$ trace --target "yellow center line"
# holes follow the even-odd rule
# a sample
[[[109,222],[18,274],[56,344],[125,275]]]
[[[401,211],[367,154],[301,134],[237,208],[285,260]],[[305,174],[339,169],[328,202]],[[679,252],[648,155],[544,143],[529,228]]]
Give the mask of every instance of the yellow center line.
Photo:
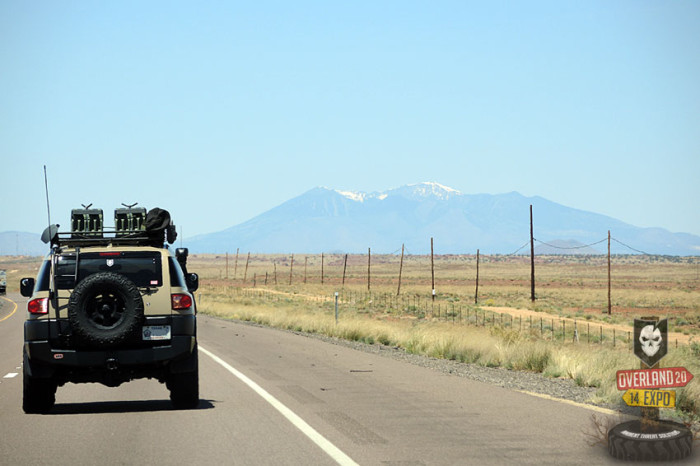
[[[14,306],[13,310],[10,313],[10,314],[2,318],[0,318],[0,322],[1,322],[7,319],[13,315],[16,311],[18,306],[16,305],[18,304],[8,298],[4,297],[0,297],[0,299],[3,299],[13,304]]]

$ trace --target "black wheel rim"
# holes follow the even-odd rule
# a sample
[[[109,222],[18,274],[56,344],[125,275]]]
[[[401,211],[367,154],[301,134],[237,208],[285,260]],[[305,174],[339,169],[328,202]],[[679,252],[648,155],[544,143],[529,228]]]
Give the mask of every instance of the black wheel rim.
[[[109,329],[113,328],[123,321],[125,310],[125,302],[121,295],[117,293],[105,291],[91,296],[87,301],[85,307],[87,316],[89,320],[95,327],[103,329]]]

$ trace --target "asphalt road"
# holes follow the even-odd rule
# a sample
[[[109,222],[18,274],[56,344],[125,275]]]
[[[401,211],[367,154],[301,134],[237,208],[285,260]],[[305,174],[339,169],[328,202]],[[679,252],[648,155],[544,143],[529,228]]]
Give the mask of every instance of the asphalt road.
[[[582,432],[589,427],[592,410],[548,400],[435,371],[296,334],[200,316],[198,326],[200,346],[200,408],[193,410],[172,410],[165,386],[153,380],[138,380],[113,389],[96,384],[69,384],[58,389],[56,406],[49,415],[25,415],[21,409],[21,353],[25,298],[9,295],[20,307],[11,315],[14,305],[4,300],[0,312],[0,464],[104,465],[121,464],[284,464],[443,465],[468,464],[615,464],[602,447],[589,447]]]

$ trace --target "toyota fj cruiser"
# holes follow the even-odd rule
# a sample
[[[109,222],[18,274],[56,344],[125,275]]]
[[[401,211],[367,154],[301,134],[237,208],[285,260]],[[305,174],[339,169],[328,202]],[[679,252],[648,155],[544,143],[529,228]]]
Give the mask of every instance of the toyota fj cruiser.
[[[194,408],[199,404],[196,308],[193,294],[198,286],[198,276],[186,272],[187,249],[179,249],[173,254],[166,241],[172,245],[177,234],[167,211],[157,208],[150,211],[132,206],[115,209],[115,228],[109,231],[102,225],[102,210],[88,207],[72,210],[70,232],[58,232],[59,225],[50,225],[41,238],[52,247],[42,264],[36,279],[24,278],[20,281],[21,294],[29,298],[24,328],[23,367],[23,408],[26,413],[46,413],[54,406],[56,389],[68,382],[77,383],[97,382],[112,387],[137,378],[155,378],[169,388],[171,401],[176,408]]]

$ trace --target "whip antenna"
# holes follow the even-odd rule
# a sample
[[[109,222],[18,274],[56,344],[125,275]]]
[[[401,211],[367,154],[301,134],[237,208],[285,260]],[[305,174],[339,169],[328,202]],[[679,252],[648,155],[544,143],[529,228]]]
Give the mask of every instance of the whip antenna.
[[[48,226],[50,229],[51,223],[50,214],[49,197],[48,186],[46,165],[43,166],[44,170],[45,184],[46,202],[47,206],[48,222]]]

